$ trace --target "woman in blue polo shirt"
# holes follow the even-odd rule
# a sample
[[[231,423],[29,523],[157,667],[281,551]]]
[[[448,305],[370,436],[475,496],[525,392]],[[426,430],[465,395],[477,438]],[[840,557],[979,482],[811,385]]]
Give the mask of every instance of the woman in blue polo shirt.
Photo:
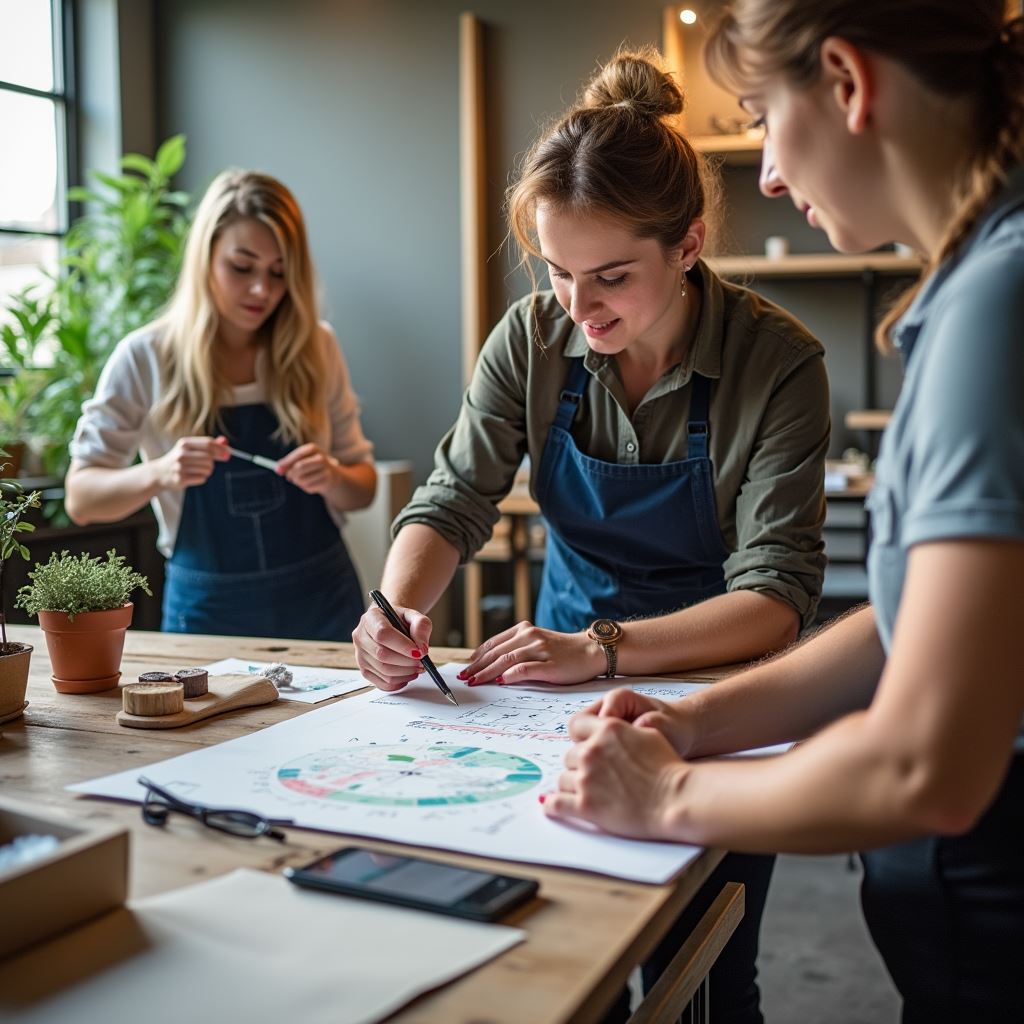
[[[786,656],[673,706],[617,691],[570,724],[575,741],[557,792],[544,799],[549,816],[586,819],[624,835],[683,840],[750,851],[822,852],[864,848],[863,906],[871,932],[903,997],[905,1022],[1024,1021],[1024,757],[1024,633],[1020,592],[1024,560],[1024,20],[1005,21],[1003,0],[857,0],[735,0],[709,43],[710,66],[740,92],[744,104],[767,128],[761,189],[769,196],[787,196],[842,251],[862,251],[894,239],[912,246],[928,258],[922,282],[902,299],[881,327],[882,342],[900,353],[906,380],[882,443],[871,507],[874,534],[868,566],[872,603]],[[690,760],[786,739],[807,739],[794,751],[768,762]]]

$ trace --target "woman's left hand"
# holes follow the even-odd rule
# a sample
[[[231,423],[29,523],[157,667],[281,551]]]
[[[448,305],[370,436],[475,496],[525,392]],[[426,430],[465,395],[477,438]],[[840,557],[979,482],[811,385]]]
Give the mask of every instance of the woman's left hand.
[[[601,717],[589,712],[579,712],[570,719],[569,734],[575,742],[565,755],[565,770],[559,778],[557,790],[542,797],[544,814],[552,818],[585,820],[608,832],[632,838],[651,839],[673,839],[669,814],[678,803],[687,768],[663,734],[654,729],[633,725],[616,718]]]
[[[488,683],[510,684],[520,682],[542,682],[560,684],[571,684],[592,680],[604,671],[607,661],[600,647],[583,633],[568,634],[540,628],[527,621],[522,621],[515,626],[487,640],[474,653],[469,663],[458,677],[473,685]]]
[[[324,495],[337,483],[337,460],[325,452],[315,443],[310,442],[302,445],[290,452],[277,462],[277,473],[306,493]]]

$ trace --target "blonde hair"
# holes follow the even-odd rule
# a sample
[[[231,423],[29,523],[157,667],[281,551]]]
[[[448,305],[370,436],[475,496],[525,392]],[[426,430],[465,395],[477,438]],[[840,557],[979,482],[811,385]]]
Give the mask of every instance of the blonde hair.
[[[835,36],[899,62],[937,95],[974,100],[975,139],[965,158],[955,198],[957,213],[918,283],[903,293],[881,322],[875,336],[881,350],[891,351],[891,330],[932,272],[959,247],[1007,180],[1008,171],[1024,160],[1024,21],[1019,17],[1004,22],[1004,0],[814,0],[733,0],[709,35],[705,55],[710,72],[719,82],[739,92],[779,72],[799,88],[817,81],[821,71],[820,48],[826,38]]]
[[[292,193],[278,180],[258,172],[228,170],[213,180],[199,206],[186,243],[181,273],[167,310],[152,326],[157,331],[163,385],[162,396],[152,413],[155,424],[171,436],[209,433],[217,428],[220,410],[231,386],[217,369],[215,353],[219,320],[210,284],[212,250],[218,238],[229,225],[243,219],[255,219],[272,231],[282,254],[286,292],[265,327],[269,334],[266,369],[267,400],[279,422],[277,436],[299,444],[326,431],[326,361],[319,332],[313,268],[302,213]]]
[[[536,294],[537,280],[532,260],[542,258],[536,236],[536,210],[541,203],[550,204],[560,210],[607,215],[641,238],[656,238],[666,250],[681,244],[694,220],[712,211],[717,204],[718,184],[704,162],[672,121],[684,108],[683,92],[664,69],[660,54],[652,48],[619,51],[586,86],[577,102],[541,135],[524,157],[517,179],[507,191],[506,210],[510,230],[518,245],[520,260]]]

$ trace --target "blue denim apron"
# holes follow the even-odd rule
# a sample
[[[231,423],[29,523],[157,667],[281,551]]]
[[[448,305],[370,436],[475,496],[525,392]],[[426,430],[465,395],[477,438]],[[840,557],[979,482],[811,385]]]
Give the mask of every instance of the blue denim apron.
[[[349,641],[364,607],[359,581],[347,550],[321,496],[307,494],[270,470],[234,458],[217,464],[205,485],[187,488],[174,552],[166,564],[162,627],[164,631],[340,641]],[[272,436],[278,425],[272,410],[264,403],[225,408],[221,413],[224,432],[233,447],[276,460],[284,456],[290,448]]]
[[[693,374],[687,459],[667,463],[620,465],[581,454],[569,432],[590,376],[581,357],[573,361],[542,456],[535,493],[547,524],[547,553],[535,620],[542,627],[567,632],[582,630],[596,618],[630,619],[668,613],[725,592],[723,564],[728,554],[718,524],[711,462],[708,454],[710,379]]]
[[[725,592],[723,565],[728,553],[718,524],[709,447],[710,378],[693,374],[687,458],[669,463],[624,465],[607,462],[581,454],[569,432],[590,376],[581,357],[572,365],[543,451],[535,492],[548,526],[547,554],[535,621],[542,627],[569,633],[583,629],[595,618],[629,619],[667,613]],[[726,881],[740,881],[746,886],[745,915],[711,970],[712,1021],[733,1024],[763,1024],[755,975],[759,928],[774,862],[774,856],[728,854],[644,967],[645,988],[648,992]],[[612,1009],[606,1021],[628,1018],[628,1001]]]

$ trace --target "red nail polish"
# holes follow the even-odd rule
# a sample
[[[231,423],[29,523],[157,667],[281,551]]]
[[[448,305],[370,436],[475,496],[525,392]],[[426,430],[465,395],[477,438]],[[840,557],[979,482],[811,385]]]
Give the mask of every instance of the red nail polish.
[[[538,802],[542,804],[544,803],[546,799],[546,794],[542,794],[538,796]]]
[[[503,676],[499,675],[494,681],[498,684],[503,684],[504,682]]]
[[[422,653],[417,649],[413,649],[411,652],[411,656],[417,659],[419,659],[423,657]]]
[[[466,678],[466,674],[464,669],[457,674],[457,678],[464,681]]]
[[[474,676],[469,676],[467,680],[467,681],[470,686],[475,685],[476,685],[476,677]]]

